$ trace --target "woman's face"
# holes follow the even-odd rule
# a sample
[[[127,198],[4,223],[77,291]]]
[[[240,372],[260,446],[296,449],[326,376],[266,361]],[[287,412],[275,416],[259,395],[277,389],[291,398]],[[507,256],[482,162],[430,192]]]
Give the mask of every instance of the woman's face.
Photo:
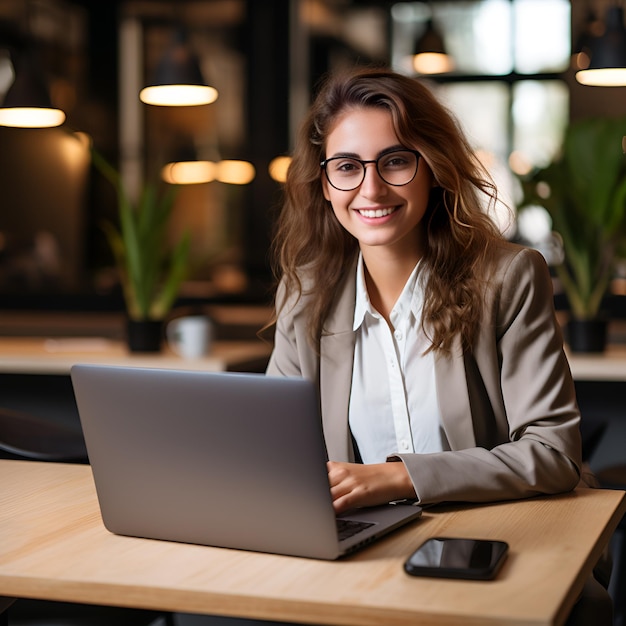
[[[427,208],[430,190],[433,184],[433,175],[424,158],[420,156],[416,176],[407,185],[397,186],[386,183],[380,176],[374,163],[366,164],[364,181],[352,191],[341,191],[331,185],[326,175],[322,174],[323,195],[331,204],[336,217],[342,226],[358,240],[361,249],[365,254],[366,248],[384,246],[401,253],[421,254],[420,243],[423,230],[421,223]],[[394,130],[391,115],[386,109],[372,108],[355,108],[344,112],[335,123],[328,136],[325,157],[348,156],[363,160],[373,160],[390,150],[412,148],[401,144]]]

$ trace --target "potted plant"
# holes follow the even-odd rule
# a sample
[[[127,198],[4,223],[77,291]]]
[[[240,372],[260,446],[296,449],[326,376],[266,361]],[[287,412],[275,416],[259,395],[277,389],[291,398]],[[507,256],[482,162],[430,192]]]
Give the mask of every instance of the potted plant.
[[[175,197],[174,187],[160,194],[155,184],[146,183],[137,202],[133,203],[124,187],[121,177],[115,168],[96,151],[92,151],[94,165],[116,188],[118,200],[119,227],[107,220],[102,225],[112,251],[120,277],[128,319],[128,342],[130,351],[160,351],[164,320],[174,303],[187,272],[190,247],[190,236],[187,232],[170,250],[166,244],[167,227]]]
[[[571,123],[566,130],[561,153],[555,161],[522,180],[524,196],[520,206],[539,205],[546,209],[552,220],[552,226],[562,242],[562,262],[554,267],[567,297],[570,309],[570,318],[567,328],[570,347],[573,351],[603,351],[606,341],[606,319],[601,307],[612,276],[617,249],[626,239],[626,158],[622,149],[622,139],[626,134],[626,118],[589,118]]]

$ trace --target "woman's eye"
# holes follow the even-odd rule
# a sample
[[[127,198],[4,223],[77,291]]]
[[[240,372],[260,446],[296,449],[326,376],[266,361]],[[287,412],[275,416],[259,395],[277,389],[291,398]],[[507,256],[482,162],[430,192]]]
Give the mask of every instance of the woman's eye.
[[[407,160],[403,157],[397,156],[390,159],[383,163],[383,167],[388,168],[395,168],[402,167],[407,165]]]
[[[358,170],[359,166],[355,162],[349,161],[343,161],[337,163],[336,167],[337,171],[344,173],[351,173]]]

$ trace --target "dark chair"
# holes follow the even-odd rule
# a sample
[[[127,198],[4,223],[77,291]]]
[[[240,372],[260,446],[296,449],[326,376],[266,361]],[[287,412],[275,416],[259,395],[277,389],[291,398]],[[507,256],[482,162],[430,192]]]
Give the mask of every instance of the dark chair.
[[[5,408],[0,408],[0,458],[18,460],[88,464],[88,457],[83,436],[79,426],[73,427],[56,421]],[[44,626],[52,620],[73,626],[105,626],[112,623],[118,626],[149,626],[157,623],[174,626],[175,622],[173,614],[165,612],[31,600],[0,597],[0,626]]]
[[[8,608],[16,601],[12,598],[0,597],[0,626],[9,626],[8,617]]]
[[[7,616],[6,626],[47,626],[51,624],[60,624],[67,626],[174,626],[175,622],[172,614],[149,610],[121,608],[110,606],[102,606],[35,600],[18,599],[6,612]]]
[[[88,457],[82,433],[79,426],[75,428],[58,422],[19,411],[4,408],[0,408],[0,458],[55,462],[88,463]]]

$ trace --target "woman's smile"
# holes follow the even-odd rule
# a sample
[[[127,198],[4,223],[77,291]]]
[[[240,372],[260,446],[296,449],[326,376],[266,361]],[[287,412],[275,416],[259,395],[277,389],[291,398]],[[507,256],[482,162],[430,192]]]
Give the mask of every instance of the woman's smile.
[[[359,214],[365,218],[372,219],[377,219],[386,217],[392,214],[398,210],[398,206],[387,206],[389,207],[367,208],[359,208],[355,209]]]

